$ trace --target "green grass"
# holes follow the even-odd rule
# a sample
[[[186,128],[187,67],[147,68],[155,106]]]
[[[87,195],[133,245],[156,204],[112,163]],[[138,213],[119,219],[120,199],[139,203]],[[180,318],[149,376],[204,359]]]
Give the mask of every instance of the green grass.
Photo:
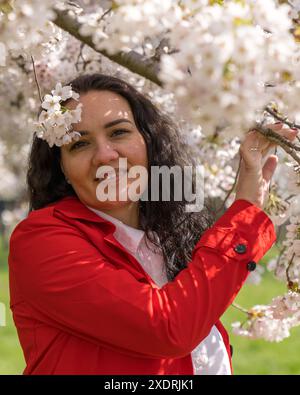
[[[249,374],[269,375],[274,374],[300,374],[300,360],[299,356],[300,344],[300,327],[294,328],[291,332],[291,336],[279,343],[271,343],[261,340],[251,340],[233,335],[231,331],[231,322],[244,320],[245,315],[231,306],[222,317],[222,321],[229,332],[230,341],[234,348],[233,359],[234,375]],[[0,327],[0,374],[22,374],[25,364],[22,351],[20,347],[9,306],[9,297],[7,263],[7,253],[0,249],[0,302],[4,303],[6,307],[6,327]],[[260,285],[245,285],[240,292],[235,301],[238,304],[246,308],[251,307],[256,304],[261,304],[268,303],[273,297],[285,292],[285,285],[279,282],[268,273],[266,273]],[[277,252],[272,249],[265,258],[264,261]]]
[[[13,322],[11,311],[9,307],[9,287],[8,282],[7,259],[7,252],[3,250],[0,239],[0,303],[5,304],[6,320],[6,326],[0,326],[0,375],[7,374],[22,374],[25,367],[25,363],[22,350],[19,344],[16,329]]]
[[[230,305],[221,320],[229,333],[230,341],[233,347],[233,358],[232,358],[234,374],[239,375],[255,374],[256,375],[269,375],[300,374],[300,360],[299,356],[300,344],[300,327],[292,328],[290,337],[278,343],[261,340],[252,340],[234,335],[231,329],[231,323],[235,321],[243,322],[246,318],[246,315]],[[262,281],[259,285],[246,284],[239,293],[234,302],[242,307],[249,308],[255,305],[262,304],[267,304],[271,301],[273,297],[286,293],[286,285],[275,279],[273,275],[266,271]],[[274,246],[259,263],[262,265],[272,257],[276,256],[276,249]]]

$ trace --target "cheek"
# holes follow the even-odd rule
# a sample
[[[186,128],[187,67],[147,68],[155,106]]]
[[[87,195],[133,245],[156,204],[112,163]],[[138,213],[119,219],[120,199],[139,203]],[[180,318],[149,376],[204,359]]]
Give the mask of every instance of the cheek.
[[[148,167],[147,148],[146,144],[143,139],[140,139],[140,138],[130,144],[128,157],[128,161],[133,165],[139,165],[143,166],[147,168]]]
[[[83,182],[81,181],[85,179],[86,174],[88,174],[88,160],[85,155],[76,155],[76,157],[72,157],[68,158],[65,161],[64,167],[70,179],[74,182]]]

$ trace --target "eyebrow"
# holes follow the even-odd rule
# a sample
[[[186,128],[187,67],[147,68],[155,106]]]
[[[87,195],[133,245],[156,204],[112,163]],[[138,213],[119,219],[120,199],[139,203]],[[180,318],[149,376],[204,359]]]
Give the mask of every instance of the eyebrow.
[[[126,119],[117,119],[115,120],[114,120],[104,125],[104,128],[107,128],[117,125],[117,124],[125,122],[133,124],[132,123],[130,120]],[[87,131],[76,131],[82,135],[80,136],[83,136],[89,134],[89,132]]]

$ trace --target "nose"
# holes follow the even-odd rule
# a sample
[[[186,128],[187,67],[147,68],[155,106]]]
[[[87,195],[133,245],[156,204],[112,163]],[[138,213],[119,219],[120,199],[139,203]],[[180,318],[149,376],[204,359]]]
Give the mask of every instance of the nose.
[[[97,143],[93,157],[93,164],[96,168],[97,167],[101,165],[108,165],[112,163],[114,161],[119,158],[119,153],[111,143],[102,141],[97,142]]]

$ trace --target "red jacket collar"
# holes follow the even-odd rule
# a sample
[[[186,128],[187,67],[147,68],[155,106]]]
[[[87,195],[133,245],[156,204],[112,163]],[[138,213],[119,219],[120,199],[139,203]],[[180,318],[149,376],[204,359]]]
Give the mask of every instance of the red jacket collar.
[[[126,260],[122,259],[122,265],[127,267],[130,272],[134,267],[140,274],[140,278],[147,277],[149,282],[152,281],[150,277],[145,271],[135,257],[126,250],[124,246],[120,244],[118,240],[115,239],[114,234],[116,227],[114,224],[103,218],[102,218],[88,208],[81,202],[77,196],[69,196],[63,198],[60,200],[50,204],[46,207],[53,207],[54,212],[54,216],[61,218],[61,216],[70,218],[73,220],[79,220],[84,227],[80,226],[81,231],[84,231],[95,246],[101,246],[101,238],[114,249],[102,248],[101,253],[105,255],[110,259],[117,259],[114,253],[116,249],[124,255],[125,254],[127,258]],[[99,224],[101,228],[101,232],[94,232],[92,228],[87,224],[83,224],[86,222],[88,223],[93,222]]]
[[[111,228],[109,231],[114,232],[116,228],[114,224],[99,216],[87,207],[81,202],[77,196],[67,196],[54,203],[52,203],[47,207],[54,206],[54,211],[58,211],[70,218],[95,222],[102,223]]]

